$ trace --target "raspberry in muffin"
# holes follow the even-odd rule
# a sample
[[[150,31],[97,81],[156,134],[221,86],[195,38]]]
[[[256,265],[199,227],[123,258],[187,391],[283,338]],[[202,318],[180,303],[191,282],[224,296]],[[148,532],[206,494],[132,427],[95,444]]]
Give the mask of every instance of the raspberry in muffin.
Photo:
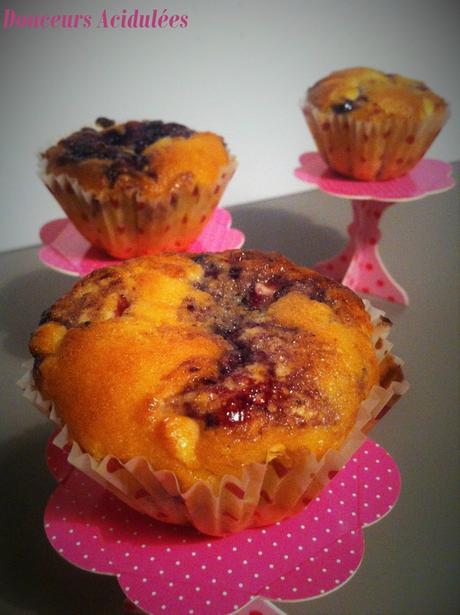
[[[61,140],[42,154],[43,180],[80,233],[93,245],[120,259],[164,251],[183,251],[196,239],[214,211],[235,168],[235,159],[230,155],[222,138],[211,132],[196,132],[180,124],[157,121],[132,121],[119,125],[105,117],[96,121],[98,128],[84,128]]]

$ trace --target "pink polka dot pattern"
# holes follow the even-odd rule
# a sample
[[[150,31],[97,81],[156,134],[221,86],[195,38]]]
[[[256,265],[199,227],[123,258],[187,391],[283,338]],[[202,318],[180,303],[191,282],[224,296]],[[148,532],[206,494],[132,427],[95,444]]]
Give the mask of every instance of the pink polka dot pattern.
[[[186,614],[213,615],[231,613],[243,607],[250,613],[251,600],[256,596],[267,599],[260,604],[272,608],[267,600],[302,600],[323,595],[340,587],[357,571],[363,554],[364,542],[362,528],[379,520],[389,512],[396,502],[400,491],[399,470],[389,455],[373,441],[367,440],[345,467],[337,473],[321,494],[301,513],[271,527],[251,529],[223,538],[212,538],[201,535],[192,529],[161,524],[131,509],[90,479],[68,465],[62,452],[50,443],[48,447],[48,466],[60,483],[50,498],[44,517],[46,534],[53,548],[68,561],[89,571],[116,575],[121,588],[135,607],[150,613],[172,612],[178,615]]]
[[[68,274],[82,276],[102,267],[116,264],[120,261],[107,256],[102,251],[90,246],[89,242],[81,236],[70,221],[66,219],[58,219],[45,224],[40,231],[41,241],[45,244],[39,251],[39,257],[43,264]],[[189,246],[188,252],[200,252],[205,251],[214,252],[239,248],[244,244],[245,239],[244,235],[240,230],[231,228],[232,221],[231,214],[223,208],[218,208],[214,212],[209,222],[205,227],[198,239]]]
[[[352,198],[353,222],[348,228],[349,242],[343,251],[335,257],[316,264],[314,268],[322,274],[342,282],[355,291],[380,297],[388,301],[408,305],[409,301],[407,293],[392,277],[382,262],[378,249],[380,237],[379,222],[385,210],[396,202],[415,200],[425,196],[447,190],[455,185],[451,175],[451,165],[437,160],[421,160],[415,168],[403,177],[382,182],[368,182],[358,181],[343,177],[328,168],[317,152],[309,152],[300,156],[301,167],[295,170],[295,175],[303,181],[315,184],[324,192],[340,197]]]

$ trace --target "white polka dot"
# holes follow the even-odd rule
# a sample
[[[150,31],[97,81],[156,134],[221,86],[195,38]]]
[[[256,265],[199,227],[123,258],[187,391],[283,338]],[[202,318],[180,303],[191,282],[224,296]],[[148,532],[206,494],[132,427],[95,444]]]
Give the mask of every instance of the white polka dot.
[[[202,591],[201,590],[201,589],[198,585],[196,588],[195,586],[195,591],[198,592]]]
[[[239,582],[241,583],[238,583],[238,587],[241,588],[243,587],[243,583]]]

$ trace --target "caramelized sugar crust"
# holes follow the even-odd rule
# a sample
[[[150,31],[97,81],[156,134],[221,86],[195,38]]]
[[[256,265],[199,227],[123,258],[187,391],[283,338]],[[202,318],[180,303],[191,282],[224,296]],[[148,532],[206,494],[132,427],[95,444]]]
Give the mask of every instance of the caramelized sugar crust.
[[[215,183],[223,166],[229,163],[230,157],[222,138],[211,132],[196,132],[181,124],[158,121],[131,121],[119,124],[105,118],[97,118],[98,128],[86,127],[61,140],[42,154],[46,165],[45,172],[57,176],[63,174],[77,180],[84,190],[96,192],[100,198],[122,199],[126,194],[136,193],[139,199],[154,199],[169,192],[178,180],[185,181],[190,174],[198,185],[210,185]]]
[[[77,283],[73,289],[45,312],[29,346],[35,359],[34,378],[43,396],[54,401],[56,410],[82,448],[98,459],[111,454],[124,461],[143,454],[155,468],[175,471],[184,490],[201,478],[216,486],[224,474],[240,475],[245,463],[264,462],[280,455],[288,465],[307,447],[319,458],[331,447],[339,447],[354,424],[358,407],[381,377],[371,339],[371,323],[360,299],[346,288],[276,254],[235,250],[218,254],[158,255],[130,260],[120,266],[98,270]]]
[[[358,67],[334,72],[327,77],[319,81],[308,90],[307,97],[308,102],[321,111],[332,111],[338,115],[351,113],[355,119],[378,121],[384,120],[389,116],[404,118],[423,119],[435,113],[444,113],[448,107],[445,101],[428,88],[425,83],[396,74],[383,72],[369,68]]]

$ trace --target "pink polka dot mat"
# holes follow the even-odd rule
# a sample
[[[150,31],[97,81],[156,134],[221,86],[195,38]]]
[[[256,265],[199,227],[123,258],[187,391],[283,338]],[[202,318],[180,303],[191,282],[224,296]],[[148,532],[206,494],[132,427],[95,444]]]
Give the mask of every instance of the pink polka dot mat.
[[[70,563],[91,572],[115,575],[128,600],[126,612],[171,613],[178,615],[222,615],[230,613],[252,614],[283,613],[269,600],[294,601],[319,597],[339,588],[355,574],[363,557],[364,547],[363,528],[381,519],[394,507],[400,492],[400,475],[395,463],[382,447],[368,439],[345,466],[302,513],[266,528],[251,529],[222,538],[204,536],[192,529],[163,524],[137,512],[67,463],[65,453],[50,442],[46,448],[49,469],[59,482],[47,505],[44,516],[45,531],[53,548]]]
[[[380,297],[387,301],[408,305],[410,300],[403,287],[394,279],[385,266],[378,251],[378,246],[381,236],[379,223],[385,210],[394,203],[419,199],[429,195],[445,191],[453,187],[455,183],[451,175],[452,169],[450,164],[437,160],[423,159],[408,173],[402,177],[391,180],[367,182],[346,178],[331,170],[317,152],[307,152],[300,156],[300,167],[295,170],[296,177],[308,183],[317,185],[319,189],[334,196],[350,198],[353,211],[353,223],[348,227],[349,241],[343,251],[334,257],[316,264],[314,268],[319,272],[344,284],[355,291]]]
[[[39,251],[38,255],[43,264],[51,268],[70,275],[83,276],[101,267],[114,265],[122,262],[107,255],[101,250],[94,247],[80,234],[68,219],[58,219],[47,223],[40,229],[40,238],[44,245]],[[245,239],[244,234],[239,230],[231,227],[232,221],[231,214],[223,208],[218,208],[196,241],[191,244],[188,249],[189,252],[218,252],[223,250],[240,248],[243,244]]]

